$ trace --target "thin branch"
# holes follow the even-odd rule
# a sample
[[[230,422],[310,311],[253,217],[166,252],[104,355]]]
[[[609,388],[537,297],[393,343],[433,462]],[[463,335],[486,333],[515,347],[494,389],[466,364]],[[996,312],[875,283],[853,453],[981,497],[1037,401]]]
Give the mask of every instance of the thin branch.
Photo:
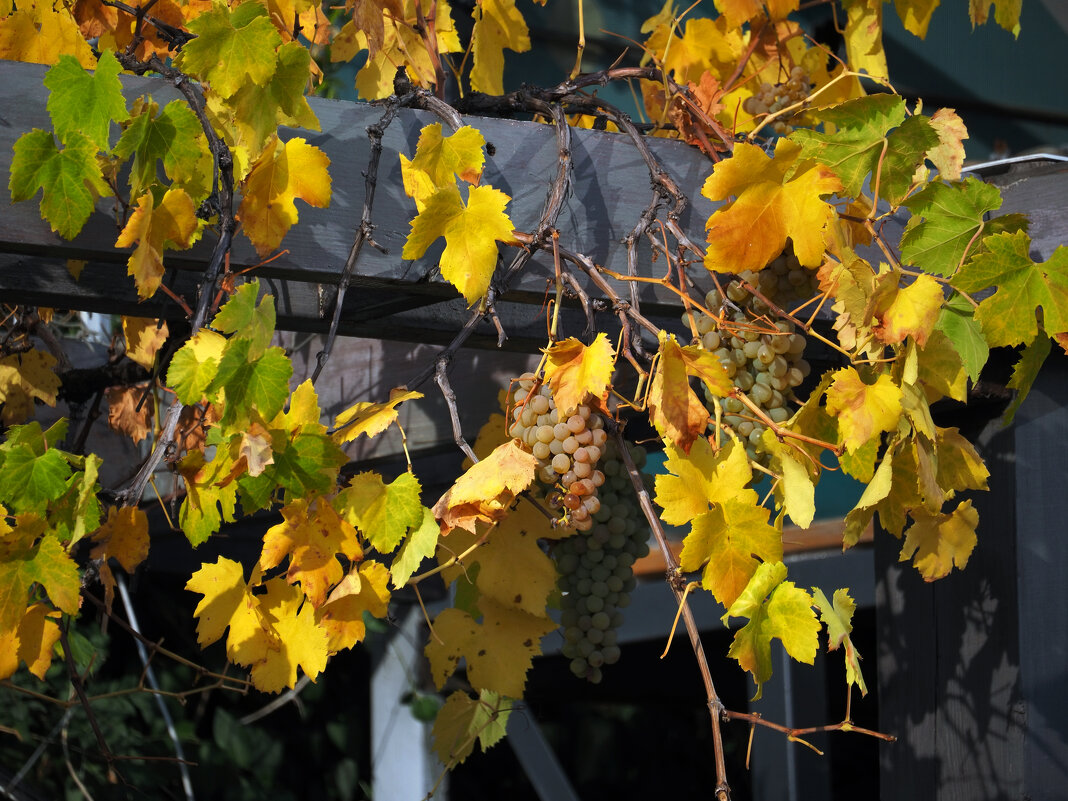
[[[75,666],[68,636],[68,630],[70,623],[69,617],[66,624],[60,626],[60,638],[71,684],[85,712],[101,753],[107,766],[108,778],[113,784],[119,777],[114,767],[112,755],[85,692],[82,679]]]
[[[298,681],[295,686],[279,697],[274,699],[259,709],[242,717],[238,720],[242,725],[247,726],[269,715],[286,704],[297,701],[300,694],[312,680],[306,673]]]
[[[462,429],[456,402],[456,397],[447,376],[448,358],[438,358],[435,368],[435,380],[446,402],[450,416],[454,440],[457,445],[474,464],[480,461],[463,436]]]

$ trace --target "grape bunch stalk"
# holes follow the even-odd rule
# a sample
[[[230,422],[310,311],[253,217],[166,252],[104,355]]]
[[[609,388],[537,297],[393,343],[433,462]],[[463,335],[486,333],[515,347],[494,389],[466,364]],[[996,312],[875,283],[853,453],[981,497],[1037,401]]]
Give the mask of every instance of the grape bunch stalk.
[[[812,371],[809,363],[802,358],[807,340],[789,320],[770,321],[767,304],[746,290],[740,280],[727,284],[725,298],[715,288],[705,297],[706,307],[713,315],[697,312],[694,316],[701,346],[716,355],[734,384],[760,412],[777,425],[792,417],[791,402],[796,400],[794,391]],[[717,398],[705,389],[705,397],[710,410],[721,426],[736,434],[745,445],[749,460],[767,467],[770,458],[763,446],[764,421],[738,397]],[[741,274],[751,285],[771,288],[771,282],[762,276],[767,272],[773,281],[779,281],[769,267],[759,274]],[[800,284],[789,283],[791,290]]]
[[[538,461],[538,480],[549,489],[548,498],[549,505],[562,512],[561,522],[580,531],[589,531],[600,508],[598,489],[605,483],[605,474],[597,468],[607,443],[607,435],[602,417],[586,404],[579,404],[572,414],[562,419],[548,386],[541,384],[531,372],[518,378],[508,406],[513,409],[508,433],[528,446]]]
[[[812,85],[806,71],[801,66],[793,66],[788,79],[784,83],[772,84],[765,81],[755,94],[744,101],[742,107],[745,112],[755,117],[768,114],[775,114],[783,109],[803,101],[809,97]],[[785,136],[794,130],[790,122],[796,114],[777,118],[772,124],[772,129],[776,135]]]

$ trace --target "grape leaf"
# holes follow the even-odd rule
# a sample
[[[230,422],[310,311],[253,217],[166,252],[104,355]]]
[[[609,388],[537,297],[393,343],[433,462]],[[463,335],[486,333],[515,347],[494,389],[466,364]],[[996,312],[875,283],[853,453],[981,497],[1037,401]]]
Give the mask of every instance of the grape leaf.
[[[226,651],[229,658],[238,663],[245,664],[249,646],[243,645],[251,642],[263,629],[260,610],[260,597],[251,592],[251,587],[258,583],[258,577],[254,575],[252,582],[245,582],[243,569],[240,563],[220,556],[214,564],[205,563],[192,574],[184,589],[204,596],[193,611],[197,621],[197,642],[203,648],[217,641],[230,629],[227,640]]]
[[[419,567],[423,560],[430,557],[435,553],[440,533],[440,529],[433,514],[429,509],[423,508],[422,522],[417,526],[413,527],[392,562],[389,569],[391,581],[394,587],[402,587]]]
[[[517,495],[528,487],[534,479],[538,463],[533,455],[525,451],[513,440],[499,446],[487,457],[468,469],[436,503],[432,510],[441,525],[442,533],[446,534],[458,526],[474,534],[476,521],[490,522],[503,518]]]
[[[163,251],[168,248],[186,249],[191,245],[198,225],[193,201],[184,190],[172,188],[167,191],[158,205],[154,205],[152,193],[146,193],[139,198],[138,203],[114,245],[120,248],[137,246],[128,261],[128,274],[134,277],[140,299],[144,300],[153,296],[158,288],[164,274]]]
[[[389,577],[388,571],[380,562],[369,560],[354,566],[332,591],[325,604],[316,610],[316,623],[326,632],[328,639],[328,652],[335,653],[349,648],[364,639],[366,634],[365,611],[376,618],[384,618],[387,613],[390,594],[387,585]]]
[[[827,628],[828,638],[828,652],[833,651],[844,644],[844,652],[847,685],[856,684],[864,697],[868,693],[860,666],[860,657],[849,635],[852,630],[852,618],[856,608],[855,603],[848,593],[848,589],[837,589],[833,595],[833,602],[829,601],[821,589],[814,587],[812,593],[815,606],[820,610],[821,620]]]
[[[127,357],[149,370],[153,367],[156,354],[167,339],[169,332],[166,322],[147,318],[122,316],[122,326],[125,342]]]
[[[283,42],[270,20],[264,7],[255,3],[240,5],[232,12],[223,4],[219,3],[187,23],[188,29],[197,36],[185,45],[175,59],[175,66],[182,71],[196,76],[210,84],[212,90],[225,98],[231,97],[248,82],[262,86],[270,80],[276,69],[275,49]]]
[[[264,639],[265,646],[261,658],[250,661],[251,678],[257,689],[266,692],[278,692],[284,687],[294,688],[299,666],[313,682],[325,667],[328,656],[327,633],[316,624],[314,611],[301,592],[278,578],[265,582],[267,591],[260,599],[260,609],[268,624],[269,637]]]
[[[504,94],[503,79],[504,67],[503,50],[507,48],[515,52],[527,52],[531,46],[528,29],[522,15],[515,6],[515,0],[476,0],[476,6],[472,14],[475,20],[471,36],[472,41],[473,63],[469,78],[472,90],[492,95]]]
[[[1007,386],[1015,391],[1013,399],[1003,416],[1003,425],[1010,425],[1018,409],[1029,393],[1041,367],[1045,361],[1051,349],[1051,339],[1040,329],[1039,333],[1034,340],[1026,346],[1017,362],[1014,366],[1012,375],[1009,380]]]
[[[818,634],[820,625],[812,609],[813,599],[809,594],[789,581],[784,581],[787,571],[782,562],[765,562],[758,567],[748,585],[732,604],[724,617],[725,622],[729,617],[748,617],[750,622],[736,632],[728,653],[746,670],[752,674],[757,687],[753,700],[759,699],[762,693],[762,686],[772,675],[771,640],[778,638],[792,659],[812,665],[818,648]]]
[[[105,590],[105,607],[110,611],[113,601],[116,582],[109,563],[113,557],[126,572],[131,574],[147,557],[149,549],[149,529],[147,516],[141,509],[134,507],[110,507],[106,522],[90,536],[94,546],[90,553],[90,559],[99,560],[100,581]]]
[[[288,557],[289,564],[285,579],[291,584],[300,583],[302,590],[314,607],[319,608],[326,600],[329,589],[343,578],[344,571],[336,555],[343,552],[352,562],[358,561],[363,555],[355,528],[343,518],[327,503],[297,499],[281,509],[283,522],[269,528],[265,534],[259,564],[261,570],[268,571],[279,565]]]
[[[113,53],[105,50],[101,55],[93,74],[88,73],[73,56],[63,55],[44,77],[44,85],[51,91],[46,104],[57,137],[65,144],[72,132],[83,135],[102,150],[110,150],[109,133],[111,122],[124,122],[128,117],[121,84],[117,76],[121,68]]]
[[[84,69],[93,69],[96,63],[91,47],[83,37],[68,7],[38,0],[14,11],[0,21],[0,59],[46,64],[55,64],[63,54],[71,54]]]
[[[489,598],[479,598],[479,607],[483,614],[482,622],[477,622],[467,613],[455,608],[446,609],[435,618],[434,627],[439,639],[432,638],[425,648],[435,684],[440,688],[456,668],[461,657],[467,658],[467,679],[478,690],[488,690],[512,697],[522,697],[527,672],[531,666],[533,657],[541,652],[540,639],[556,628],[556,624],[546,617],[534,616],[515,607],[504,606]]]
[[[973,27],[988,23],[990,5],[993,4],[995,9],[995,20],[998,25],[1018,37],[1020,30],[1019,19],[1023,0],[969,0],[969,14]]]
[[[38,399],[50,406],[55,406],[61,381],[53,369],[57,363],[56,358],[49,353],[32,348],[22,353],[15,353],[0,359],[0,401],[3,405],[0,420],[6,425],[19,423],[32,415],[34,399]]]
[[[50,448],[42,453],[37,452],[27,444],[17,444],[12,446],[10,440],[3,460],[0,464],[0,485],[4,496],[13,507],[16,513],[32,509],[43,508],[63,495],[67,488],[66,480],[71,476],[71,466],[58,449]]]
[[[854,451],[882,432],[895,429],[902,412],[901,403],[902,391],[887,374],[883,373],[871,384],[865,384],[854,368],[848,367],[835,371],[833,381],[826,394],[826,406],[829,413],[837,418],[843,443],[848,451]]]
[[[404,401],[422,398],[424,394],[417,391],[409,391],[402,387],[391,389],[389,401],[383,403],[359,402],[338,414],[334,424],[333,440],[339,444],[353,441],[364,434],[373,439],[398,420],[397,406]]]
[[[959,355],[970,379],[976,381],[989,356],[989,346],[974,315],[974,308],[958,293],[954,293],[942,308],[935,327],[946,335]]]
[[[108,426],[113,430],[130,438],[136,445],[152,433],[153,412],[154,406],[150,393],[146,392],[147,384],[129,386],[114,386],[106,388],[105,393],[108,410]]]
[[[24,564],[25,575],[32,582],[40,583],[48,595],[49,599],[55,606],[68,615],[76,615],[79,607],[80,599],[80,575],[76,564],[55,536],[47,534],[41,541],[34,556]]]
[[[185,481],[186,495],[179,512],[179,523],[188,540],[194,547],[203,543],[221,527],[222,522],[234,522],[236,505],[236,492],[232,484],[218,482],[227,476],[229,464],[217,453],[213,462],[205,463],[202,451],[190,451],[179,464],[179,472]]]
[[[420,502],[420,484],[413,474],[406,472],[401,474],[387,486],[377,473],[365,472],[352,477],[348,487],[338,494],[334,505],[347,521],[359,530],[375,549],[384,554],[392,552],[402,540],[408,529],[421,526],[424,508]]]
[[[998,188],[974,178],[966,178],[962,184],[930,183],[903,203],[913,214],[906,227],[901,240],[902,263],[918,266],[927,272],[948,277],[956,272],[973,242],[984,228],[984,215],[1000,207],[1002,201]]]
[[[898,561],[906,561],[911,558],[914,566],[928,583],[948,575],[955,565],[959,570],[964,568],[977,541],[975,530],[978,524],[978,514],[969,500],[963,502],[950,514],[932,514],[922,510],[913,510],[914,524],[907,530]]]
[[[976,490],[986,490],[989,472],[973,445],[954,428],[945,429],[939,428],[936,434],[937,456],[937,483],[947,491],[971,489]]]
[[[773,455],[778,462],[781,473],[781,479],[776,490],[777,498],[781,495],[783,507],[795,525],[803,529],[807,529],[815,517],[815,486],[812,474],[806,464],[801,461],[802,455],[800,451],[786,440],[780,442],[775,432],[769,428],[764,431],[762,438],[764,450]]]
[[[162,161],[165,173],[173,182],[173,187],[185,190],[195,204],[204,200],[210,192],[213,173],[213,161],[207,141],[199,122],[187,103],[182,100],[170,101],[157,115],[158,104],[140,97],[134,104],[130,122],[123,131],[114,150],[115,155],[125,158],[133,157],[129,181],[132,196],[138,197],[151,185],[157,182],[158,163]]]
[[[180,402],[187,405],[198,403],[203,398],[216,375],[228,341],[216,332],[206,329],[200,329],[172,358],[167,375],[167,384],[174,391]]]
[[[433,727],[434,749],[442,763],[450,768],[460,764],[472,753],[476,742],[480,744],[482,751],[486,751],[504,737],[511,709],[506,705],[511,703],[509,699],[487,690],[482,690],[476,700],[463,691],[458,690],[452,693],[439,711]]]
[[[504,210],[511,197],[496,189],[488,186],[469,187],[466,206],[457,186],[452,184],[441,188],[428,199],[425,207],[413,220],[402,253],[403,259],[417,259],[422,257],[431,244],[442,236],[447,242],[440,261],[441,275],[456,287],[470,306],[486,294],[498,257],[497,241],[514,243],[512,222]]]
[[[863,71],[876,78],[886,78],[888,74],[887,62],[882,39],[883,28],[882,7],[885,0],[843,0],[843,6],[846,11],[847,17],[844,35],[848,63],[851,69],[858,72]]]
[[[561,421],[575,413],[579,404],[589,395],[599,402],[603,402],[608,392],[614,365],[615,351],[606,334],[600,332],[588,347],[573,337],[554,343],[544,351],[546,356],[545,372]]]
[[[709,414],[707,409],[690,386],[686,355],[673,336],[661,331],[660,336],[660,357],[650,384],[647,402],[650,421],[666,441],[688,451],[696,440],[700,438],[708,424]]]
[[[462,126],[449,136],[443,136],[441,123],[434,123],[421,129],[414,158],[410,161],[401,153],[402,175],[406,193],[416,201],[418,211],[422,211],[431,195],[439,188],[455,183],[455,176],[470,184],[478,184],[483,170],[485,139],[479,131],[469,126]]]
[[[898,344],[911,335],[921,348],[925,346],[937,322],[944,300],[941,286],[930,275],[920,275],[910,284],[901,289],[899,282],[899,274],[895,271],[887,274],[892,277],[889,294],[882,296],[876,315],[880,322],[873,330],[877,338],[887,344]]]
[[[16,628],[5,631],[0,629],[0,679],[6,679],[14,674],[20,661],[25,663],[30,673],[43,681],[47,670],[51,664],[53,648],[60,638],[59,618],[61,614],[44,603],[36,603],[24,609],[24,613]]]
[[[220,309],[212,323],[213,327],[225,333],[231,333],[250,342],[249,356],[256,359],[265,352],[274,334],[276,322],[276,313],[272,295],[265,295],[257,302],[259,295],[259,281],[253,281],[239,287]],[[316,417],[319,410],[313,391],[311,401],[316,404]]]
[[[1060,245],[1047,262],[1036,264],[1029,255],[1031,239],[1024,231],[1012,233],[999,233],[986,238],[984,252],[976,254],[952,280],[953,286],[971,292],[994,286],[998,287],[994,294],[981,301],[975,315],[991,347],[1018,345],[1033,341],[1040,330],[1035,313],[1041,307],[1045,330],[1059,332],[1068,331],[1068,248]]]
[[[953,344],[943,332],[936,329],[924,347],[915,349],[917,357],[917,380],[924,388],[927,401],[933,403],[944,395],[965,403],[967,397],[967,375],[962,359]]]
[[[803,160],[801,146],[786,139],[779,139],[773,157],[769,158],[760,147],[743,143],[736,146],[733,156],[718,163],[702,188],[702,195],[713,201],[724,200],[734,194],[738,198],[718,208],[709,218],[706,225],[708,241],[705,263],[709,270],[733,272],[761,269],[784,249],[788,237],[793,241],[794,251],[801,265],[812,268],[821,264],[824,251],[824,229],[834,216],[834,208],[821,197],[842,190],[842,184],[826,166]]]
[[[939,171],[939,177],[946,181],[960,181],[965,155],[963,140],[970,137],[963,122],[954,109],[940,108],[931,116],[930,123],[939,138],[939,145],[929,150],[926,156]]]
[[[252,166],[244,183],[244,194],[238,213],[246,234],[262,257],[277,248],[288,231],[299,219],[294,200],[298,198],[314,207],[324,208],[329,204],[331,196],[331,180],[327,170],[330,160],[322,151],[302,138],[296,137],[283,144],[276,138],[272,139]]]
[[[69,140],[62,150],[57,149],[53,135],[49,132],[36,129],[22,135],[15,143],[9,185],[13,202],[29,200],[42,190],[41,213],[52,229],[67,239],[73,239],[81,230],[93,210],[98,197],[110,195],[111,191],[104,179],[96,158],[97,148],[87,137],[73,131],[68,134]]]
[[[722,503],[733,498],[748,501],[755,505],[757,500],[756,492],[747,487],[753,476],[745,450],[738,441],[731,439],[715,454],[707,439],[698,438],[688,453],[668,443],[665,447],[667,473],[658,473],[655,478],[655,502],[663,508],[662,519],[671,525],[685,525],[709,510],[710,505]]]
[[[273,418],[282,408],[289,394],[289,381],[292,374],[292,364],[281,347],[271,347],[256,359],[251,356],[251,342],[245,339],[235,338],[228,341],[221,358],[215,375],[205,392],[210,399],[216,397],[224,390],[226,403],[222,421],[222,425],[230,425],[245,418],[254,407],[265,419]]]
[[[894,0],[897,12],[906,30],[923,40],[926,36],[931,16],[942,0]]]

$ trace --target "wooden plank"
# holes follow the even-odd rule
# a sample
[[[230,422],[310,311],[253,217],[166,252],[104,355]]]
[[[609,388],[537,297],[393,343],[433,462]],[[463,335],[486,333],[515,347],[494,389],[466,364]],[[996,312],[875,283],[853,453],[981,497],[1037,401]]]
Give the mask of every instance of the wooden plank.
[[[283,242],[289,253],[261,269],[264,276],[334,284],[349,252],[364,196],[363,173],[371,150],[365,128],[379,120],[382,110],[369,104],[308,98],[323,127],[321,131],[289,131],[286,136],[301,136],[324,150],[330,157],[334,196],[329,208],[320,210],[299,203],[300,221]],[[573,184],[559,221],[562,244],[625,273],[625,250],[620,243],[652,196],[648,169],[626,136],[579,129],[573,130]],[[407,292],[451,298],[455,293],[438,275],[435,262],[441,247],[414,263],[399,258],[415,208],[403,192],[398,153],[413,154],[421,127],[439,120],[427,111],[402,110],[384,137],[374,212],[375,240],[389,251],[388,255],[366,248],[358,266],[358,285],[374,287],[402,281]],[[478,128],[492,147],[482,180],[513,196],[508,211],[518,230],[530,231],[537,224],[557,161],[557,142],[551,126],[510,120],[469,117],[464,121]],[[113,248],[117,230],[112,199],[101,199],[95,215],[74,241],[64,241],[40,218],[36,201],[13,204],[0,219],[0,252],[45,254],[63,257],[124,262],[129,252]],[[50,128],[42,80],[46,67],[0,60],[0,174],[8,175],[14,140],[31,128]],[[679,222],[695,241],[704,241],[703,224],[713,207],[698,191],[712,164],[696,150],[678,141],[655,139],[649,145],[695,204]],[[537,303],[542,299],[545,277],[552,274],[552,258],[541,253],[514,286],[515,293]],[[148,92],[161,104],[177,97],[177,92],[162,79],[122,77],[127,100]],[[202,269],[208,258],[212,236],[193,249],[168,257],[168,264],[182,269]],[[260,261],[245,238],[238,237],[232,256],[234,266],[252,265]],[[648,245],[642,245],[642,272],[652,276],[654,267]],[[671,298],[646,284],[641,287],[642,298]]]

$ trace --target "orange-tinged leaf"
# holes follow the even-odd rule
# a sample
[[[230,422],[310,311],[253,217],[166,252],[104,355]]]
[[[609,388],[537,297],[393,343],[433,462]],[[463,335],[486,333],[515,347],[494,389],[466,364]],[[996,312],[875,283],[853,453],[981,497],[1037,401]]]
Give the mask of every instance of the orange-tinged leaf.
[[[489,690],[512,697],[522,697],[526,674],[532,663],[532,658],[541,652],[539,640],[557,626],[550,618],[532,615],[512,606],[504,606],[489,598],[479,599],[479,607],[484,617],[478,623],[467,613],[454,608],[446,609],[435,618],[434,629],[439,639],[432,638],[426,648],[434,681],[440,688],[455,669],[462,656],[467,660],[467,678],[475,688]]]
[[[136,385],[125,387],[108,387],[105,391],[108,408],[108,426],[113,430],[128,437],[135,443],[139,443],[152,433],[154,404],[150,393],[146,394],[147,385]]]
[[[85,40],[69,9],[63,5],[55,5],[44,0],[36,0],[18,9],[0,21],[0,59],[46,64],[55,64],[62,54],[73,55],[84,69],[95,69],[96,61],[89,45]]]
[[[330,160],[322,151],[302,138],[296,137],[284,143],[274,136],[251,167],[243,187],[243,198],[238,214],[246,234],[261,256],[268,254],[277,248],[288,231],[297,222],[299,216],[294,202],[299,198],[313,207],[324,208],[329,205],[331,194],[331,179],[327,170]]]
[[[350,442],[363,435],[373,438],[384,431],[398,419],[397,406],[404,401],[422,398],[423,394],[417,391],[409,391],[402,387],[392,389],[389,401],[383,403],[359,402],[339,414],[335,420],[333,438],[339,444]]]
[[[727,397],[733,389],[733,383],[719,359],[711,352],[698,345],[689,345],[681,348],[682,356],[688,375],[699,378],[707,389],[714,395],[720,397]]]
[[[147,517],[143,511],[136,507],[110,507],[106,522],[90,537],[94,545],[89,557],[100,562],[100,579],[105,589],[105,606],[110,610],[114,595],[115,579],[109,564],[109,559],[114,558],[127,573],[131,573],[147,558],[149,547],[149,531]]]
[[[824,229],[834,216],[834,208],[821,198],[842,189],[841,183],[827,167],[812,162],[799,160],[801,147],[787,139],[779,139],[773,158],[769,158],[760,147],[743,143],[737,145],[732,157],[719,162],[703,186],[702,195],[713,201],[724,200],[735,194],[737,198],[719,208],[710,216],[706,225],[708,242],[705,263],[709,270],[733,272],[762,269],[784,249],[788,237],[792,240],[795,254],[802,266],[815,267],[822,263],[824,248]]]
[[[683,351],[673,336],[661,332],[660,343],[660,357],[651,382],[647,402],[650,419],[656,429],[666,441],[688,451],[695,439],[701,436],[708,424],[709,416],[707,409],[690,386],[686,360]]]
[[[325,604],[316,610],[316,622],[327,633],[329,653],[334,653],[351,647],[364,639],[367,630],[363,616],[365,611],[378,618],[386,617],[390,595],[387,585],[389,573],[382,563],[370,560],[361,563],[347,574],[331,593]]]
[[[60,613],[43,603],[36,603],[25,609],[23,615],[16,628],[0,632],[0,679],[6,679],[14,675],[20,661],[26,665],[29,672],[39,679],[44,681],[46,671],[51,664],[53,648],[60,637],[59,621]]]
[[[876,326],[875,333],[878,339],[887,344],[895,344],[903,341],[910,334],[921,348],[925,346],[937,322],[944,298],[941,285],[928,275],[922,274],[913,283],[901,289],[895,289],[892,300],[878,315],[881,321],[881,326]]]
[[[490,522],[503,518],[515,497],[533,482],[538,463],[536,458],[512,440],[499,446],[487,457],[468,469],[436,503],[432,511],[441,524],[443,534],[459,526],[475,534],[475,521]]]
[[[479,300],[487,291],[498,257],[497,241],[514,242],[512,222],[504,210],[511,197],[490,186],[469,187],[467,204],[462,200],[459,188],[454,183],[441,188],[428,199],[425,207],[414,219],[402,253],[403,259],[419,259],[440,236],[447,242],[440,261],[441,275],[458,289],[470,305]]]
[[[507,48],[515,52],[527,52],[531,46],[528,29],[522,15],[515,5],[515,0],[477,0],[476,9],[471,13],[475,20],[472,32],[473,65],[470,75],[470,83],[473,90],[492,95],[504,94],[503,79],[504,65],[503,50]]]
[[[600,332],[589,347],[573,337],[552,344],[545,352],[547,357],[545,368],[546,378],[552,391],[555,404],[561,419],[571,416],[588,395],[600,401],[606,397],[609,387],[614,366],[615,351],[606,334]]]
[[[293,688],[296,684],[298,666],[313,681],[325,667],[328,658],[327,633],[316,624],[314,609],[299,590],[286,584],[280,579],[272,579],[265,583],[268,592],[261,597],[261,608],[273,635],[269,641],[262,658],[251,663],[251,679],[256,688],[265,692],[279,692],[284,687]]]
[[[905,541],[900,552],[899,561],[912,560],[913,564],[927,582],[947,576],[954,566],[959,569],[964,568],[977,542],[976,529],[978,522],[978,515],[970,500],[962,502],[951,514],[932,514],[923,510],[912,510],[914,523],[906,532]]]
[[[126,356],[150,371],[153,366],[156,354],[169,335],[167,324],[158,320],[146,318],[123,316],[122,321],[123,331],[126,344]]]
[[[152,193],[146,193],[139,198],[138,203],[114,245],[119,248],[137,246],[128,261],[128,274],[134,277],[140,299],[144,300],[154,295],[164,275],[163,252],[166,248],[189,248],[197,226],[193,201],[183,189],[171,189],[167,191],[158,206],[153,204]]]
[[[947,181],[960,181],[965,154],[963,140],[970,137],[962,120],[954,109],[943,108],[937,110],[932,116],[929,121],[939,138],[940,144],[927,152],[927,158],[938,168],[940,177]]]
[[[874,383],[866,385],[853,367],[847,367],[836,371],[831,385],[826,394],[826,406],[829,413],[837,418],[844,445],[851,453],[882,432],[894,430],[902,412],[902,391],[886,373],[880,374]]]
[[[341,581],[344,571],[337,557],[337,553],[345,553],[357,558],[362,553],[355,528],[345,520],[327,503],[314,500],[310,505],[304,500],[298,499],[282,509],[283,522],[272,527],[265,533],[259,565],[265,571],[277,566],[288,557],[289,563],[286,579],[291,584],[299,582],[304,593],[314,607],[322,606],[331,587]]]

